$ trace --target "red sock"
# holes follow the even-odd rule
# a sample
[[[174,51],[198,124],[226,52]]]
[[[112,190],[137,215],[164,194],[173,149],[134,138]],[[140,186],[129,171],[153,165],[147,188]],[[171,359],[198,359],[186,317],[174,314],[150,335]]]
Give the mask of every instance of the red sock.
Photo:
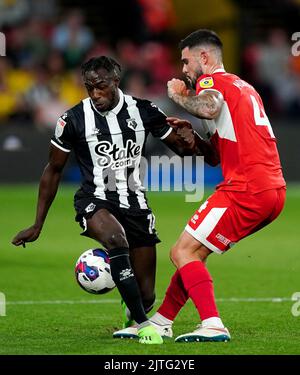
[[[179,271],[177,270],[173,276],[171,280],[170,284],[168,288],[163,302],[161,306],[159,307],[158,312],[162,315],[168,319],[173,321],[181,309],[185,304],[189,297],[183,285]]]
[[[213,284],[212,279],[208,271],[205,266],[205,264],[200,261],[193,261],[180,268],[179,271],[180,275],[185,288],[189,296],[193,301],[199,313],[201,320],[203,320],[212,317],[219,317],[215,301],[214,295]]]

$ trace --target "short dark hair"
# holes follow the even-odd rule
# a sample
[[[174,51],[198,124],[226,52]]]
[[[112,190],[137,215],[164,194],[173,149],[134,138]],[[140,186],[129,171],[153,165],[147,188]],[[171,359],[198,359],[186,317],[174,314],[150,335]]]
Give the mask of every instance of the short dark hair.
[[[98,57],[94,57],[90,59],[86,62],[81,65],[81,72],[83,76],[88,72],[92,71],[96,71],[99,69],[105,69],[108,73],[113,73],[118,77],[116,78],[120,78],[121,72],[121,68],[120,64],[116,62],[113,58],[105,56],[100,56]]]
[[[187,36],[187,37],[180,41],[179,46],[179,47],[182,51],[185,47],[191,48],[202,45],[212,45],[219,48],[222,51],[223,44],[221,40],[217,34],[214,31],[206,29],[200,29],[198,30],[193,32]]]

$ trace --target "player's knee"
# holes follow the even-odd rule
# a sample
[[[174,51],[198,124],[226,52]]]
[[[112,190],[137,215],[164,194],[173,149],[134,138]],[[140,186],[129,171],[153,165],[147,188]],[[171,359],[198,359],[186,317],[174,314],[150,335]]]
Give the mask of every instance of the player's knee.
[[[199,260],[203,262],[205,262],[207,257],[211,251],[204,246],[200,246],[197,250],[192,250],[192,249],[188,247],[180,246],[176,243],[171,249],[170,254],[170,258],[174,265],[178,268],[179,268],[188,263],[194,260]]]
[[[170,254],[170,258],[173,263],[177,268],[179,265],[183,255],[185,253],[184,249],[183,249],[177,245],[174,245],[171,249]]]
[[[111,249],[122,247],[129,247],[126,237],[125,233],[119,232],[109,235],[105,240],[105,246],[108,250]]]

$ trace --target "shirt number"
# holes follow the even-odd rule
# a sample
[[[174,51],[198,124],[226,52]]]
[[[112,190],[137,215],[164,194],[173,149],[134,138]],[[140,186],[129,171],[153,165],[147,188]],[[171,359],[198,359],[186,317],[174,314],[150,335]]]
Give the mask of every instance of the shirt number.
[[[151,214],[148,214],[147,219],[149,219],[149,233],[152,234],[154,233],[155,225],[155,215],[154,217],[153,213],[149,213]]]
[[[272,128],[268,118],[262,106],[260,106],[256,99],[253,95],[250,95],[251,99],[253,105],[254,115],[255,124],[258,126],[267,126],[271,138],[275,138],[275,136]]]

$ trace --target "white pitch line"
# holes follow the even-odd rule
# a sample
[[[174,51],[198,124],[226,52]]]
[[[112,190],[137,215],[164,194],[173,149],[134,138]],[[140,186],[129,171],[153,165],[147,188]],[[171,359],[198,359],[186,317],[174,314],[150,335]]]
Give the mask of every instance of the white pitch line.
[[[253,297],[247,298],[238,298],[232,297],[230,298],[217,298],[216,301],[219,302],[288,302],[297,301],[297,299],[296,298],[286,297],[279,297],[267,298],[269,297],[263,298],[257,298]]]
[[[33,305],[60,304],[107,304],[112,303],[112,304],[116,303],[120,303],[120,300],[114,299],[100,299],[98,300],[45,300],[37,301],[39,300],[33,301],[6,301],[7,306],[8,305]]]
[[[95,300],[96,299],[90,300],[49,300],[15,301],[6,301],[6,305],[48,305],[71,304],[119,304],[121,300],[117,299],[104,299],[100,297],[99,299]],[[288,297],[275,297],[257,298],[253,297],[247,298],[240,298],[232,297],[230,298],[217,298],[216,301],[219,302],[233,302],[237,303],[242,302],[271,302],[276,303],[297,301],[299,299]],[[161,302],[161,300],[157,300],[157,302]]]

